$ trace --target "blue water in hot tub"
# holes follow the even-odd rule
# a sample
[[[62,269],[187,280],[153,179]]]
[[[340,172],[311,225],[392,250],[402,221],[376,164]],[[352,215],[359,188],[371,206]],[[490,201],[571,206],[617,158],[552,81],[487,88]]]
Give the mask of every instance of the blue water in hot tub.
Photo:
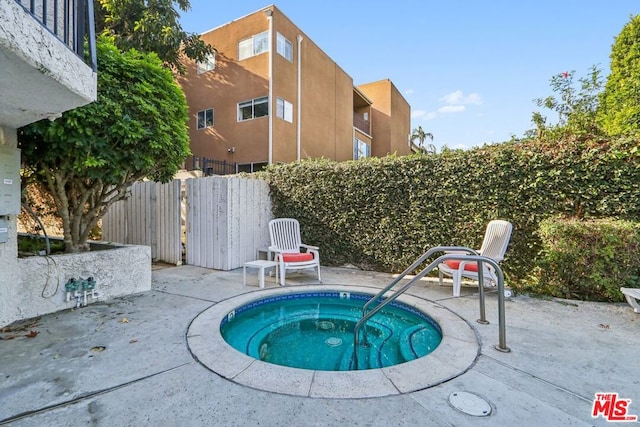
[[[345,292],[302,292],[265,298],[235,309],[226,316],[220,326],[221,334],[228,343],[238,351],[268,363],[297,368],[332,371],[344,371],[353,370],[354,337],[353,332],[356,322],[361,318],[362,308],[371,295]],[[360,346],[358,356],[360,369],[375,369],[402,363],[430,354],[440,343],[443,336],[439,325],[428,315],[408,305],[394,301],[370,319],[366,325],[368,346]]]

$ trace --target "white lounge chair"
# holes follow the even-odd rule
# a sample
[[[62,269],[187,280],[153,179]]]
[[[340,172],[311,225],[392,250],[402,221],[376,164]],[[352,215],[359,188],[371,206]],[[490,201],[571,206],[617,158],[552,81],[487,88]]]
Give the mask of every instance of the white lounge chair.
[[[635,313],[640,313],[640,305],[638,302],[640,299],[640,288],[629,288],[621,287],[620,290],[624,294],[627,301],[633,309]]]
[[[503,220],[494,220],[489,222],[485,234],[481,248],[477,254],[490,258],[497,263],[503,260],[510,238],[512,230],[512,224]],[[448,275],[452,277],[453,281],[453,296],[460,297],[461,281],[463,277],[478,280],[478,270],[476,261],[465,261],[449,260],[438,265],[440,286],[443,286],[443,275]],[[483,263],[483,276],[485,285],[489,283],[496,287],[498,281],[494,267],[486,263]]]
[[[274,255],[274,260],[278,262],[279,268],[281,286],[285,286],[285,278],[287,270],[299,270],[313,268],[317,268],[318,281],[321,282],[319,248],[316,246],[307,245],[302,243],[301,238],[299,222],[295,219],[289,218],[272,219],[269,224],[269,228],[271,243],[268,249]]]

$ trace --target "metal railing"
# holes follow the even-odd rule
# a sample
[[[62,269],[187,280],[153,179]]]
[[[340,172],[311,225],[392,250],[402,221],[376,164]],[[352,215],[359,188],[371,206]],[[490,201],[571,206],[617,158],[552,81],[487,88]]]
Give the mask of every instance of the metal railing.
[[[95,28],[93,0],[33,0],[27,1],[16,0],[33,18],[53,34],[88,64],[95,73],[97,69],[97,62],[95,42]],[[87,51],[85,55],[85,42],[87,46]]]
[[[471,261],[477,262],[478,268],[479,295],[480,305],[480,318],[477,322],[483,324],[488,324],[485,313],[483,263],[487,263],[494,267],[496,271],[498,292],[499,338],[499,344],[495,345],[496,350],[503,352],[511,352],[506,343],[506,330],[504,301],[505,297],[504,290],[504,275],[498,264],[490,258],[479,255],[473,249],[455,246],[440,246],[429,249],[389,284],[369,300],[363,307],[363,316],[356,324],[354,328],[354,368],[358,371],[358,355],[360,343],[360,330],[370,318],[380,311],[387,305],[395,300],[407,290],[443,262],[448,260]],[[446,252],[432,262],[394,293],[386,298],[383,296],[409,274],[414,271],[429,258],[438,252]],[[363,333],[363,345],[368,345],[365,326]],[[445,253],[447,252],[458,252],[456,253]]]
[[[217,160],[204,157],[198,157],[194,156],[193,161],[192,168],[195,170],[202,170],[205,176],[219,175],[223,175],[236,174],[238,171],[238,165],[233,162],[229,162],[225,160]]]

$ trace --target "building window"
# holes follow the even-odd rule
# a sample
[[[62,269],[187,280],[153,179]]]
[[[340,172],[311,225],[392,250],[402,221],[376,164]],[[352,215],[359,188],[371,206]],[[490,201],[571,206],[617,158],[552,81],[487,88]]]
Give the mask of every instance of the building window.
[[[293,47],[292,43],[279,33],[277,33],[277,53],[284,57],[291,62],[293,61]]]
[[[214,119],[214,109],[207,109],[197,112],[197,129],[202,129],[210,127],[213,127]]]
[[[215,53],[206,56],[205,60],[202,62],[197,62],[196,64],[196,68],[197,74],[201,74],[215,69]]]
[[[269,48],[268,43],[268,31],[255,35],[247,39],[240,41],[238,45],[238,55],[239,61],[268,51]]]
[[[267,165],[269,163],[265,162],[255,162],[251,163],[247,163],[239,164],[237,166],[237,172],[245,172],[250,173],[257,172],[264,169]]]
[[[353,156],[354,160],[361,159],[361,158],[370,157],[371,149],[370,145],[363,141],[355,137],[353,148]]]
[[[259,98],[256,98],[252,100],[239,103],[238,106],[238,121],[243,121],[260,117],[268,116],[269,108],[268,101],[268,97],[263,97]]]
[[[291,123],[293,122],[293,105],[289,102],[281,98],[277,98],[277,104],[276,108],[277,112],[277,117]]]

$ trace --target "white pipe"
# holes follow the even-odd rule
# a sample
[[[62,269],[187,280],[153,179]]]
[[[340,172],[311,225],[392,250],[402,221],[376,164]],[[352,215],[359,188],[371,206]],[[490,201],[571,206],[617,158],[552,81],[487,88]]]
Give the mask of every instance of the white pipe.
[[[268,38],[268,53],[269,57],[268,76],[269,85],[268,102],[269,109],[268,120],[268,164],[273,164],[273,89],[273,78],[272,74],[273,70],[273,43],[272,39],[273,33],[273,16],[272,18],[273,11],[269,9],[265,11],[269,23]]]
[[[302,108],[301,101],[301,71],[302,51],[301,49],[303,38],[301,35],[297,35],[298,48],[297,67],[297,132],[297,160],[300,161],[301,159],[301,112]]]
[[[354,153],[357,153],[359,156],[359,141],[357,141],[357,139],[356,135],[357,135],[355,126],[353,127],[352,136],[352,154],[353,160],[359,159],[361,157],[357,156],[359,157],[354,156]]]

